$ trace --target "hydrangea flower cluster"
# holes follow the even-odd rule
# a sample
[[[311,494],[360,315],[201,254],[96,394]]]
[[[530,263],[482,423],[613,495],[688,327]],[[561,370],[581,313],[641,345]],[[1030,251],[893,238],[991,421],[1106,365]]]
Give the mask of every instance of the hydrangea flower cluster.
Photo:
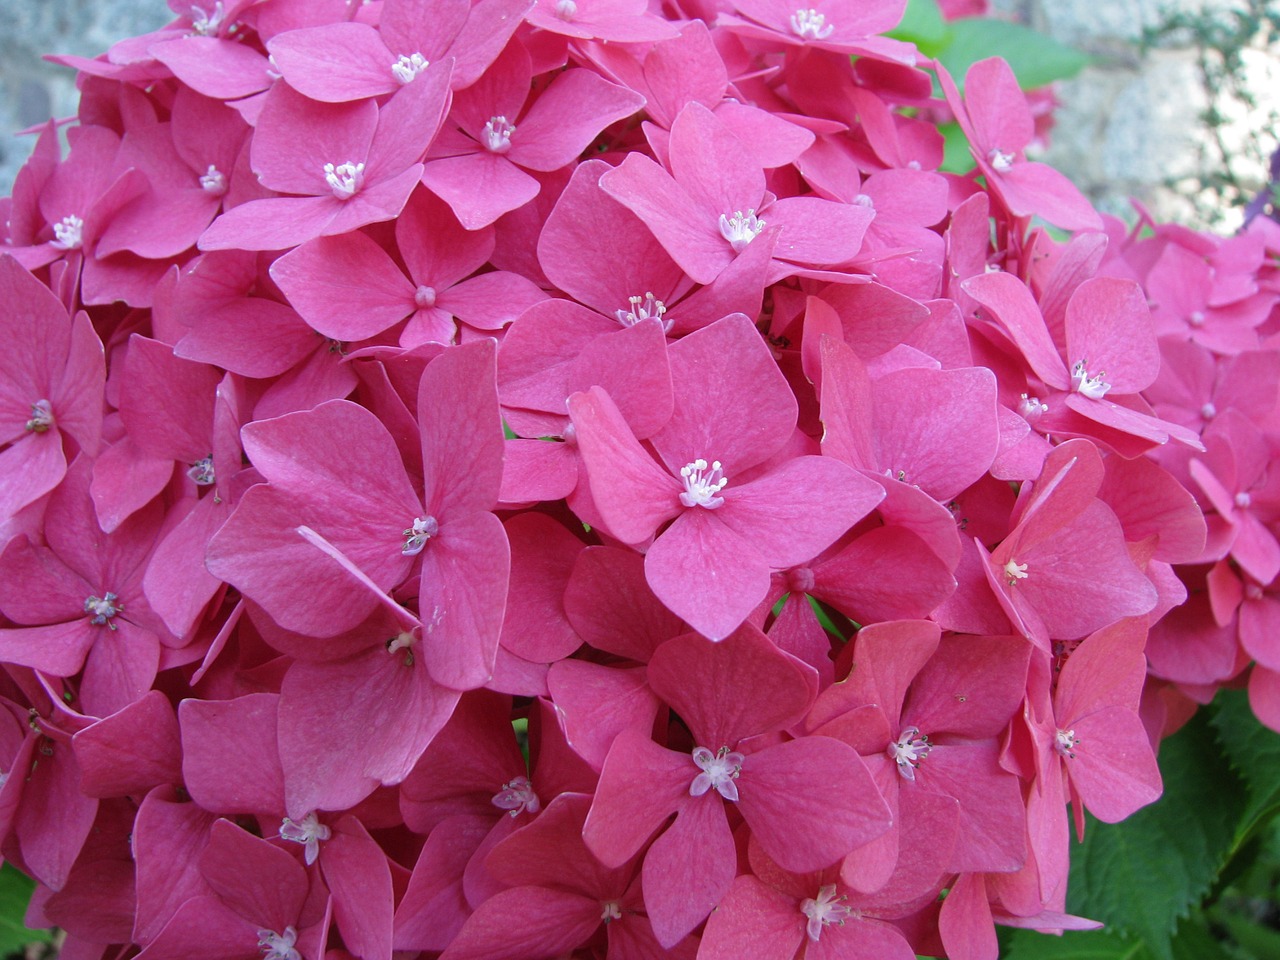
[[[1070,819],[1121,820],[1162,792],[1153,747],[1224,683],[1247,684],[1258,716],[1280,730],[1280,419],[1280,228],[1263,221],[1232,239],[1100,216],[1064,176],[1026,156],[1036,122],[1006,63],[987,59],[956,79],[885,34],[902,16],[904,1],[644,0],[173,0],[175,23],[76,66],[83,100],[65,158],[52,121],[0,210],[0,769],[0,851],[39,882],[27,920],[68,930],[63,957],[520,960],[556,957],[994,959],[996,923],[1051,931],[1095,925],[1065,912]],[[978,167],[966,177],[941,172],[943,111],[967,133]]]

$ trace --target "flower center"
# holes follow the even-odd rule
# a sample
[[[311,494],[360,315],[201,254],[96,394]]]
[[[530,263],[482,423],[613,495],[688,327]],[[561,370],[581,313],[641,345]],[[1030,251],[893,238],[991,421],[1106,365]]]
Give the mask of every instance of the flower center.
[[[624,327],[630,327],[648,319],[655,319],[662,323],[664,332],[669,332],[673,321],[668,319],[663,319],[667,309],[663,301],[656,299],[651,292],[646,292],[644,296],[632,296],[628,298],[630,310],[621,309],[614,312],[618,320]]]
[[[192,464],[186,475],[199,486],[207,486],[215,483],[215,474],[212,454]]]
[[[1235,494],[1234,498],[1234,502],[1237,508],[1242,509],[1248,509],[1251,505],[1251,496],[1247,491],[1242,491]]]
[[[1203,419],[1210,420],[1214,418],[1217,413],[1216,406],[1211,402],[1206,402],[1201,408],[1200,412]]]
[[[1004,565],[1003,569],[1009,586],[1014,586],[1020,580],[1028,578],[1028,565],[1024,563],[1022,564],[1017,563],[1016,559],[1012,558]]]
[[[81,247],[83,242],[83,231],[84,221],[79,217],[73,214],[65,217],[52,227],[56,239],[52,242],[52,246],[59,249],[68,250]]]
[[[1202,327],[1206,320],[1206,316],[1204,312],[1199,310],[1195,310],[1188,317],[1188,321],[1192,327]]]
[[[575,19],[578,7],[574,0],[557,0],[554,9],[555,15],[560,19],[566,22],[570,22]]]
[[[402,549],[402,554],[406,556],[415,556],[422,552],[428,540],[438,534],[438,523],[432,515],[425,518],[415,518],[411,527],[402,532],[405,539]]]
[[[1049,411],[1048,405],[1036,397],[1029,396],[1026,392],[1020,395],[1018,411],[1029,423],[1036,420]]]
[[[740,210],[735,211],[732,216],[721,214],[719,218],[719,228],[722,235],[730,244],[736,253],[740,252],[766,227],[766,221],[756,217],[754,208],[749,208],[745,214]]]
[[[874,199],[865,193],[859,193],[854,199],[854,203],[865,208],[874,209]]]
[[[815,40],[823,40],[830,36],[834,29],[834,25],[824,25],[826,19],[824,15],[811,8],[806,9],[798,9],[790,16],[790,22],[793,32],[802,39]]]
[[[207,11],[196,5],[191,6],[192,33],[199,36],[209,36],[217,33],[225,17],[225,9],[221,0],[217,0],[213,7],[212,11]]]
[[[1075,759],[1074,748],[1080,741],[1075,735],[1073,730],[1063,730],[1059,729],[1056,733],[1054,746],[1059,755],[1068,758]]]
[[[405,651],[404,660],[405,666],[414,666],[415,658],[412,648],[418,639],[410,632],[402,632],[388,640],[386,644],[387,653],[393,655],[401,650]]]
[[[1102,399],[1112,386],[1103,379],[1107,372],[1101,371],[1091,376],[1086,368],[1087,360],[1082,359],[1075,364],[1072,370],[1072,385],[1075,390],[1085,396],[1094,399]]]
[[[993,169],[1001,174],[1011,170],[1015,159],[1015,154],[994,147],[987,155]]]
[[[210,164],[205,173],[199,177],[201,188],[207,193],[213,196],[223,196],[227,191],[227,181],[225,175],[219,171],[215,165]]]
[[[927,737],[921,734],[919,728],[912,726],[904,729],[897,741],[889,743],[886,754],[897,763],[899,774],[909,781],[915,781],[915,770],[932,749]]]
[[[46,433],[54,423],[50,400],[42,399],[31,405],[31,417],[25,424],[26,431],[36,433]]]
[[[736,801],[740,798],[735,781],[738,777],[745,759],[744,754],[729,751],[728,746],[723,746],[714,754],[707,748],[699,746],[692,751],[692,758],[701,771],[692,781],[689,792],[691,796],[702,796],[713,788],[726,800]]]
[[[622,919],[622,913],[619,901],[611,900],[602,903],[601,921],[606,924]]]
[[[503,785],[501,790],[492,798],[491,803],[498,808],[508,811],[508,815],[514,818],[522,812],[537,813],[540,808],[540,799],[534,791],[531,781],[526,776],[518,776]]]
[[[829,884],[821,887],[816,898],[807,898],[800,903],[800,910],[808,918],[807,931],[808,937],[815,942],[819,940],[823,927],[834,923],[842,926],[853,913],[852,909],[842,903],[847,898],[843,895],[837,896],[835,884]]]
[[[687,507],[701,506],[710,509],[718,508],[725,500],[717,494],[727,485],[727,478],[723,476],[720,461],[714,461],[709,465],[705,459],[699,458],[681,468],[680,473],[685,485],[685,491],[679,495],[682,503]]]
[[[284,929],[283,933],[278,934],[271,929],[261,929],[257,930],[258,945],[263,951],[265,960],[302,960],[301,954],[295,948],[298,932],[290,925]]]
[[[331,829],[326,825],[320,823],[314,810],[299,821],[295,821],[287,817],[283,818],[279,834],[280,838],[303,844],[305,849],[304,858],[307,865],[314,863],[318,856],[320,842],[330,839]]]
[[[428,67],[429,63],[420,52],[415,52],[409,55],[401,55],[395,64],[391,65],[391,72],[399,83],[404,85],[413,81],[417,75]]]
[[[813,570],[808,567],[795,567],[787,572],[786,579],[789,592],[807,594],[812,592],[816,582]]]
[[[516,126],[508,121],[505,116],[499,115],[491,118],[486,124],[482,133],[483,144],[488,151],[497,154],[504,154],[510,150],[511,144],[511,138],[516,132]]]
[[[108,591],[102,598],[92,594],[84,600],[84,612],[91,615],[91,624],[108,626],[112,630],[118,629],[113,620],[114,616],[123,610],[123,604],[116,601],[120,600],[117,595]]]
[[[335,197],[342,200],[348,199],[361,189],[365,165],[363,162],[355,163],[349,161],[336,166],[332,163],[326,163],[323,168],[326,181],[330,186]]]
[[[416,290],[414,296],[414,301],[417,307],[424,309],[431,308],[436,305],[437,297],[437,293],[433,287],[421,285]]]

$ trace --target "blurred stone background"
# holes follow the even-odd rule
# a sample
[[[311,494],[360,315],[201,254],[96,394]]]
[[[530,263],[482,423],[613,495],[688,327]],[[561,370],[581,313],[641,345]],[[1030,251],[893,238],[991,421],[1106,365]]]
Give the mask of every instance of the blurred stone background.
[[[1028,24],[1090,54],[1093,63],[1077,77],[1058,86],[1060,106],[1050,148],[1043,158],[1068,174],[1100,209],[1130,217],[1129,196],[1137,197],[1160,218],[1230,231],[1240,224],[1242,206],[1267,182],[1266,167],[1280,132],[1280,0],[992,0],[998,14]],[[3,134],[75,112],[76,94],[71,71],[40,60],[46,51],[94,56],[119,38],[153,30],[173,18],[162,0],[0,0],[0,194],[6,193],[29,148],[28,141]]]

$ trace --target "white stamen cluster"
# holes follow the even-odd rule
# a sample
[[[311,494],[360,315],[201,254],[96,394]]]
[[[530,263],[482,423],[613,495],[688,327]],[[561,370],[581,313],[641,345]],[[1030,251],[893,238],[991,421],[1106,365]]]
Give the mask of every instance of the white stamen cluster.
[[[1091,375],[1086,368],[1088,360],[1082,359],[1075,364],[1072,370],[1072,385],[1074,390],[1087,397],[1094,399],[1102,399],[1112,386],[1104,380],[1107,372],[1103,371]]]
[[[555,15],[560,19],[566,22],[570,22],[574,20],[578,11],[578,7],[575,0],[557,0],[554,7]]]
[[[349,161],[335,166],[333,163],[326,163],[323,169],[326,181],[338,199],[345,200],[357,193],[362,185],[365,166],[364,162],[354,163]]]
[[[1029,422],[1033,422],[1049,411],[1048,405],[1036,397],[1030,396],[1026,393],[1021,393],[1018,410],[1022,417]]]
[[[719,228],[722,235],[730,244],[736,253],[740,253],[764,228],[767,222],[756,217],[754,208],[750,208],[745,213],[741,210],[736,211],[730,216],[722,213],[719,218]]]
[[[842,926],[853,913],[851,908],[842,903],[847,899],[844,895],[837,896],[835,884],[829,884],[821,887],[816,898],[807,898],[800,903],[800,910],[808,919],[806,930],[809,938],[815,942],[819,940],[823,927],[834,923]]]
[[[709,748],[699,746],[692,751],[692,758],[701,771],[692,781],[689,792],[691,796],[702,796],[713,788],[726,800],[736,801],[740,798],[735,781],[738,777],[745,759],[744,755],[738,752],[731,752],[727,746],[722,746],[714,755]]]
[[[415,291],[414,296],[415,305],[420,309],[427,309],[435,306],[437,299],[437,291],[432,287],[424,285],[419,285]]]
[[[50,245],[56,248],[66,250],[75,249],[82,246],[84,221],[78,216],[73,214],[63,217],[61,222],[51,225],[56,238]]]
[[[259,948],[263,950],[264,960],[302,960],[302,956],[295,947],[297,940],[297,931],[291,926],[284,928],[283,933],[277,934],[274,930],[260,928],[257,932]]]
[[[514,818],[523,812],[536,813],[540,810],[540,799],[534,791],[531,781],[526,776],[518,776],[503,785],[501,790],[490,800],[494,806],[507,811],[509,816]]]
[[[186,472],[188,477],[199,486],[207,486],[215,483],[215,473],[212,455],[210,455],[192,464]]]
[[[1056,733],[1054,746],[1059,755],[1068,758],[1075,759],[1074,748],[1080,741],[1075,735],[1073,730],[1063,730],[1059,729]]]
[[[319,822],[314,810],[299,821],[295,821],[288,817],[283,818],[279,834],[282,839],[293,841],[304,845],[304,858],[307,865],[314,863],[318,856],[320,842],[331,838],[331,828]]]
[[[646,292],[644,296],[632,296],[628,298],[630,310],[620,309],[614,312],[618,320],[624,327],[630,327],[648,319],[656,319],[662,323],[664,332],[669,332],[673,321],[663,319],[667,309],[663,301],[656,299],[651,292]]]
[[[218,170],[215,165],[209,164],[206,173],[200,176],[199,180],[202,190],[213,196],[222,196],[228,191],[227,180],[224,174]]]
[[[932,748],[927,736],[921,734],[919,728],[912,726],[904,728],[897,741],[889,743],[886,751],[887,755],[896,762],[901,776],[910,781],[915,781],[915,771],[921,761],[927,757]]]
[[[793,32],[802,39],[815,40],[823,40],[829,37],[835,29],[833,24],[824,25],[826,20],[825,16],[812,8],[798,9],[790,16],[790,22]]]
[[[39,433],[47,432],[54,423],[54,419],[50,401],[46,399],[41,399],[32,404],[30,418],[25,424],[25,431]]]
[[[396,62],[390,68],[393,75],[400,84],[405,85],[413,81],[417,75],[426,69],[429,65],[429,61],[425,59],[421,53],[415,52],[409,55],[401,55]]]
[[[428,540],[438,534],[438,523],[432,515],[424,518],[415,518],[411,527],[402,531],[405,538],[401,553],[406,556],[415,556],[422,552]]]
[[[1015,160],[1015,154],[994,147],[988,154],[988,159],[992,167],[996,172],[1003,173],[1007,172],[1011,170]]]
[[[1003,567],[1007,582],[1009,586],[1015,586],[1018,581],[1024,579],[1028,578],[1028,565],[1024,563],[1018,564],[1015,559],[1011,558]]]
[[[91,615],[90,623],[96,625],[105,625],[114,631],[117,627],[113,620],[114,616],[123,610],[123,603],[117,603],[119,597],[112,592],[107,592],[102,598],[92,594],[84,600],[84,612]]]
[[[494,154],[505,154],[511,149],[511,138],[516,132],[516,126],[508,121],[505,116],[499,115],[491,118],[486,124],[482,132],[482,142],[485,148]]]
[[[619,901],[613,900],[602,902],[601,921],[606,924],[622,919],[622,913]]]
[[[705,459],[699,458],[681,468],[680,473],[685,485],[685,491],[679,495],[682,504],[688,507],[700,506],[713,510],[723,504],[724,498],[718,495],[728,482],[721,472],[722,466],[720,461],[714,461],[709,465]]]
[[[192,34],[199,36],[208,36],[215,35],[225,19],[225,9],[221,0],[217,0],[213,7],[212,11],[207,11],[196,5],[191,6]]]

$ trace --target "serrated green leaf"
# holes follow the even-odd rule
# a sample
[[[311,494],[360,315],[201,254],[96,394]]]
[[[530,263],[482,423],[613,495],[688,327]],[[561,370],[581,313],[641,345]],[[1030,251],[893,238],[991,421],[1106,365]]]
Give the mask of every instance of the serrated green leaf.
[[[0,872],[0,954],[21,953],[26,945],[37,942],[51,942],[51,931],[29,929],[24,925],[23,920],[35,885],[33,881],[8,864],[4,864]]]
[[[1244,782],[1248,795],[1248,802],[1241,818],[1241,829],[1236,839],[1238,846],[1261,825],[1272,817],[1280,806],[1280,736],[1262,725],[1252,713],[1245,691],[1222,690],[1215,699],[1210,720],[1218,741],[1232,768]]]
[[[973,169],[976,165],[969,147],[967,138],[957,123],[938,124],[938,129],[944,138],[944,158],[940,169],[945,172],[963,175]]]
[[[1027,930],[1015,930],[1008,939],[1008,946],[1001,954],[1002,960],[1137,960],[1143,953],[1140,945],[1105,931],[1069,931],[1058,937]]]
[[[1204,712],[1161,745],[1160,765],[1165,787],[1163,798],[1119,824],[1108,825],[1089,818],[1085,842],[1072,851],[1068,911],[1105,922],[1114,932],[1136,936],[1144,941],[1155,960],[1176,960],[1172,940],[1177,921],[1204,898],[1230,850],[1244,805],[1242,784],[1219,750]]]
[[[966,18],[951,22],[950,42],[936,56],[960,85],[969,66],[978,61],[993,56],[1002,56],[1009,62],[1021,87],[1025,90],[1044,86],[1054,81],[1074,76],[1090,61],[1082,52],[1020,24],[988,18]]]
[[[897,27],[888,33],[890,37],[915,44],[925,56],[935,57],[943,50],[950,39],[951,32],[941,13],[936,0],[909,0],[902,19]]]

